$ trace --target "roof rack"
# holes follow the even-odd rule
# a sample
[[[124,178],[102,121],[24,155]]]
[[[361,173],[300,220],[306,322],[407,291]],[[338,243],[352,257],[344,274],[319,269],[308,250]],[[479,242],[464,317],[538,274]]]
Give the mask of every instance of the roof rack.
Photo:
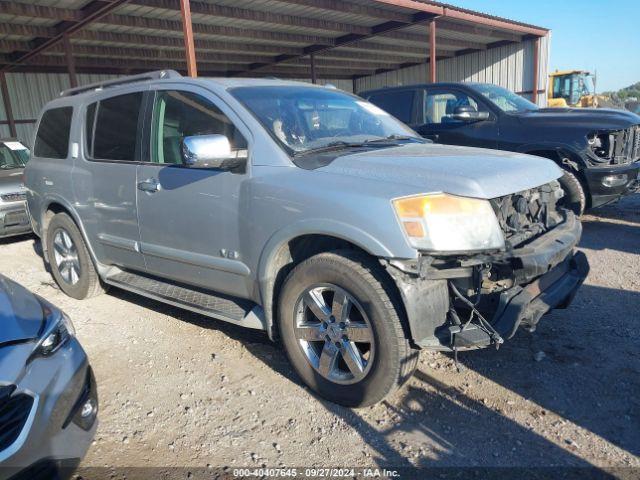
[[[123,85],[126,84],[151,80],[175,78],[182,78],[181,74],[174,70],[159,70],[136,75],[127,76],[105,81],[90,84],[79,87],[63,90],[59,95],[62,97],[77,95],[84,92],[92,90],[99,90],[105,88]]]

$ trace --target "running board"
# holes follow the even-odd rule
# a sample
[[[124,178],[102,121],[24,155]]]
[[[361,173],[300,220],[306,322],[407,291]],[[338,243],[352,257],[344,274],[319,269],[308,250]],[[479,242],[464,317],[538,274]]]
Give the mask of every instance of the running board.
[[[248,300],[240,299],[204,291],[195,287],[182,284],[178,284],[162,279],[134,273],[121,271],[104,278],[104,283],[168,304],[204,315],[248,328],[266,330],[263,311],[261,307]]]

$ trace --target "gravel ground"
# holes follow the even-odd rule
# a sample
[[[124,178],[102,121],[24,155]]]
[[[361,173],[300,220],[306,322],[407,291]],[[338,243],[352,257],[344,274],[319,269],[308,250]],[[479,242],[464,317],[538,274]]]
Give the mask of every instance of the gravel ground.
[[[79,337],[89,355],[97,377],[101,405],[99,433],[82,465],[99,467],[206,466],[431,466],[596,466],[602,468],[640,466],[640,338],[638,327],[640,307],[640,194],[585,217],[582,247],[591,262],[591,273],[570,308],[545,317],[534,334],[522,331],[499,349],[460,354],[462,373],[456,371],[450,355],[423,352],[418,370],[406,387],[384,402],[367,409],[351,410],[317,399],[297,381],[282,351],[264,336],[113,289],[109,293],[87,301],[77,301],[62,295],[44,268],[33,236],[0,241],[0,271],[63,308],[73,318]]]

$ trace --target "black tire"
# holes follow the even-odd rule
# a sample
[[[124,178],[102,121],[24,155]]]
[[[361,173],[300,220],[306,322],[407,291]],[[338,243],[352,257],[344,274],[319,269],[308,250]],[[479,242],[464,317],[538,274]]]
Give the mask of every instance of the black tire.
[[[46,244],[50,269],[53,277],[62,291],[70,297],[81,300],[95,296],[104,292],[103,288],[81,233],[72,218],[64,213],[57,213],[51,220],[48,226],[46,236]],[[66,280],[61,272],[66,270],[56,262],[56,246],[54,242],[57,234],[64,235],[65,232],[73,243],[79,269],[75,283]]]
[[[560,205],[574,212],[577,216],[581,216],[585,211],[587,203],[584,187],[579,179],[573,172],[563,169],[564,175],[558,179],[559,182],[564,191],[565,195],[560,201]]]
[[[377,403],[407,381],[415,370],[419,357],[419,351],[412,348],[401,319],[403,314],[389,279],[379,264],[366,255],[347,250],[317,254],[302,262],[293,269],[285,280],[279,300],[279,320],[280,334],[288,357],[295,371],[309,387],[321,396],[333,402],[350,407],[363,407]],[[360,309],[368,319],[373,339],[372,345],[373,359],[368,363],[365,376],[351,384],[338,383],[328,378],[313,366],[296,335],[302,295],[314,285],[331,285],[348,294],[356,300],[356,312],[352,308],[347,325],[351,324],[352,318]],[[323,340],[314,344],[321,348],[327,347]],[[344,362],[344,357],[339,356],[337,362]],[[346,345],[352,340],[343,337]],[[339,349],[341,355],[346,350]]]

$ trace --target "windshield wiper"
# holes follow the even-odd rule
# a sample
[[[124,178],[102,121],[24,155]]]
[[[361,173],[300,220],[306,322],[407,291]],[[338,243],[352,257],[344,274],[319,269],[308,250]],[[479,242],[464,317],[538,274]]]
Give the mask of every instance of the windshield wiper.
[[[293,156],[298,156],[313,153],[321,153],[329,151],[350,148],[357,148],[367,146],[367,143],[363,142],[354,142],[337,141],[317,147],[295,152]]]
[[[424,139],[412,136],[394,134],[389,136],[372,140],[368,140],[363,143],[369,144],[374,143],[390,143],[390,141],[414,141],[420,143],[425,143]]]
[[[351,148],[374,147],[382,147],[398,145],[398,141],[405,141],[412,140],[420,143],[424,143],[423,139],[416,137],[395,135],[371,140],[367,140],[360,142],[335,141],[325,145],[300,151],[294,153],[294,156],[304,155],[314,153],[321,153],[329,151]]]

